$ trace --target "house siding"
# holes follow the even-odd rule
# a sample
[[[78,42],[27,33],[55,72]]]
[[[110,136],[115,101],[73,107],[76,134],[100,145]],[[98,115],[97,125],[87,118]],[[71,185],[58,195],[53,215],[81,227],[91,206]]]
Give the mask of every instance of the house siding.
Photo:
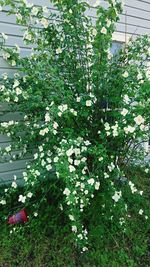
[[[125,6],[124,11],[122,15],[120,15],[120,21],[116,25],[116,31],[113,38],[118,41],[125,41],[127,36],[128,37],[132,36],[135,37],[142,34],[150,34],[150,0],[125,0]],[[6,42],[6,47],[14,47],[15,43],[19,45],[21,49],[21,55],[24,56],[28,55],[31,51],[31,47],[24,44],[22,40],[23,32],[24,27],[16,25],[16,20],[14,15],[8,16],[8,10],[6,7],[0,14],[0,32],[3,32],[8,35],[8,39]],[[7,181],[11,180],[14,175],[21,177],[26,165],[26,160],[24,159],[12,163],[8,162],[4,163],[0,163],[0,180]],[[15,73],[17,69],[13,68],[7,64],[7,62],[2,58],[2,54],[0,52],[0,77],[5,71],[11,76]],[[8,121],[15,118],[14,114],[7,113],[8,109],[8,105],[0,105],[0,122],[4,121]],[[0,147],[4,147],[8,146],[11,142],[10,138],[1,134],[0,135]],[[96,9],[91,7],[89,11],[88,9],[87,15],[91,17],[94,23],[96,19]],[[52,11],[56,9],[49,3],[49,0],[43,0],[42,3],[43,6],[48,6]],[[30,2],[37,6],[41,6],[41,0],[31,0]],[[101,1],[102,5],[107,6],[106,1]],[[95,0],[89,0],[88,3],[93,3]],[[6,113],[4,116],[4,112]]]

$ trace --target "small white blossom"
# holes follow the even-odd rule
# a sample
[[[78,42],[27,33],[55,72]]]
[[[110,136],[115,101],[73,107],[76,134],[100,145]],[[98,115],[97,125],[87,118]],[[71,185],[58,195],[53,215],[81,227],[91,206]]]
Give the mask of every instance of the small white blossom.
[[[96,182],[95,185],[95,190],[99,190],[100,184],[100,182]]]
[[[90,178],[87,182],[89,183],[87,184],[93,185],[95,182],[96,181],[92,178]]]
[[[102,27],[101,32],[103,34],[107,34],[107,29],[104,27]]]
[[[18,86],[15,90],[17,95],[23,94],[22,93],[22,91]]]
[[[70,191],[68,188],[65,188],[65,190],[63,192],[64,195],[69,196],[71,192]]]
[[[75,219],[73,215],[69,215],[69,219],[72,221],[76,220]]]
[[[37,15],[39,11],[40,10],[36,7],[33,7],[31,11],[32,15],[37,16]]]
[[[141,208],[139,211],[139,215],[143,215],[143,211],[144,212]]]
[[[48,28],[49,24],[48,20],[46,18],[42,18],[41,20],[41,24],[45,27],[43,28]]]
[[[144,122],[144,118],[140,115],[138,115],[138,116],[134,118],[135,123],[138,125],[145,123]]]
[[[6,200],[1,200],[0,203],[2,205],[6,205]]]
[[[125,78],[127,78],[129,75],[130,74],[126,71],[121,75]]]
[[[18,201],[24,203],[25,203],[26,199],[26,196],[20,195]]]
[[[122,195],[122,192],[120,191],[116,191],[114,195],[113,197],[112,195],[112,199],[116,202],[118,202]]]
[[[88,107],[92,106],[92,101],[91,100],[87,100],[86,103],[87,108]]]
[[[62,53],[62,49],[60,47],[56,49],[56,54],[61,54]]]
[[[70,164],[69,169],[70,172],[74,172],[76,170],[74,166],[72,164],[71,166]]]
[[[16,189],[17,187],[17,183],[14,181],[13,181],[11,186]]]
[[[126,116],[128,114],[128,110],[124,108],[123,109],[121,112],[121,115]]]
[[[77,233],[77,228],[74,224],[74,226],[72,226],[72,231],[76,233]]]
[[[27,195],[28,198],[32,198],[33,195],[30,191]]]

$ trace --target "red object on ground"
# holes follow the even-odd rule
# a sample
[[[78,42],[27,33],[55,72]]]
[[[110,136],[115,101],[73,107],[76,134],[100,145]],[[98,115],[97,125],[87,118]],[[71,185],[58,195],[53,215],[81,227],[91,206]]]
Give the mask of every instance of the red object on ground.
[[[24,223],[28,221],[27,214],[26,210],[24,209],[18,212],[18,213],[14,215],[9,217],[8,220],[8,222],[9,224],[13,224]]]

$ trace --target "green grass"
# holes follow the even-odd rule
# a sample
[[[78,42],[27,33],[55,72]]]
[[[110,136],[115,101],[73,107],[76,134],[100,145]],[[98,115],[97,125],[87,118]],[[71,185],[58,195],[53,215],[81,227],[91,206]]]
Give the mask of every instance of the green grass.
[[[102,223],[102,219],[91,215],[90,212],[97,213],[96,209],[98,208],[97,201],[95,198],[94,210],[89,212],[89,216],[91,216],[91,221],[89,223],[90,240],[91,245],[88,253],[83,254],[75,247],[67,220],[59,210],[56,204],[52,203],[48,208],[42,207],[38,218],[30,223],[30,227],[26,226],[20,229],[16,227],[18,230],[15,234],[11,235],[9,233],[11,227],[6,224],[1,224],[0,233],[0,267],[64,267],[135,267],[150,267],[150,227],[145,225],[145,220],[139,216],[134,216],[129,220],[129,224],[126,232],[124,234],[120,231],[116,232],[116,227],[112,224],[101,227]],[[150,178],[148,174],[144,174],[140,169],[129,171],[129,175],[134,176],[138,183],[139,188],[145,191],[144,198],[144,203],[145,207],[149,207],[150,199]]]

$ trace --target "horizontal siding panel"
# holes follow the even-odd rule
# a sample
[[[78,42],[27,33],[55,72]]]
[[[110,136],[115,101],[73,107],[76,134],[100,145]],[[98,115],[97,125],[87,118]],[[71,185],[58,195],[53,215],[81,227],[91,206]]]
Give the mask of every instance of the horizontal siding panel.
[[[0,143],[7,143],[5,142],[10,142],[11,140],[9,139],[11,138],[6,135],[0,134]],[[0,145],[1,148],[1,144]]]
[[[4,69],[0,69],[0,79],[2,77],[4,73],[7,73],[11,79],[12,76],[13,77],[15,76],[13,75],[17,72],[16,71],[15,69],[6,68],[2,68]]]
[[[140,0],[126,0],[125,2],[126,6],[131,7],[137,9],[137,8],[141,10],[145,10],[146,12],[150,12],[150,1],[148,0],[146,1],[148,2],[143,2]]]
[[[0,22],[0,26],[1,32],[5,32],[3,33],[11,35],[13,34],[15,36],[23,36],[24,32],[24,31],[26,28],[22,26],[18,25],[8,24],[7,22],[7,24],[4,22]]]
[[[0,112],[9,111],[9,104],[7,103],[0,103]]]
[[[141,35],[146,34],[150,34],[150,28],[148,29],[143,28],[130,25],[127,25],[125,30],[125,24],[121,24],[117,23],[116,26],[116,31],[119,32],[125,33],[125,31],[130,34],[132,35],[133,34]]]
[[[9,162],[4,163],[0,163],[0,177],[2,172],[3,173],[9,171],[23,169],[26,167],[27,160],[17,160],[19,161],[15,161],[11,163]]]
[[[5,114],[0,116],[0,122],[7,122],[11,120],[18,121],[22,119],[23,119],[23,115],[22,114],[18,112],[14,112],[13,114],[10,112],[9,112]]]
[[[16,177],[22,179],[23,177],[23,173],[25,170],[25,168],[22,169],[13,171],[13,170],[1,173],[0,174],[0,183],[3,183],[11,181],[14,177],[14,175],[18,176]]]

